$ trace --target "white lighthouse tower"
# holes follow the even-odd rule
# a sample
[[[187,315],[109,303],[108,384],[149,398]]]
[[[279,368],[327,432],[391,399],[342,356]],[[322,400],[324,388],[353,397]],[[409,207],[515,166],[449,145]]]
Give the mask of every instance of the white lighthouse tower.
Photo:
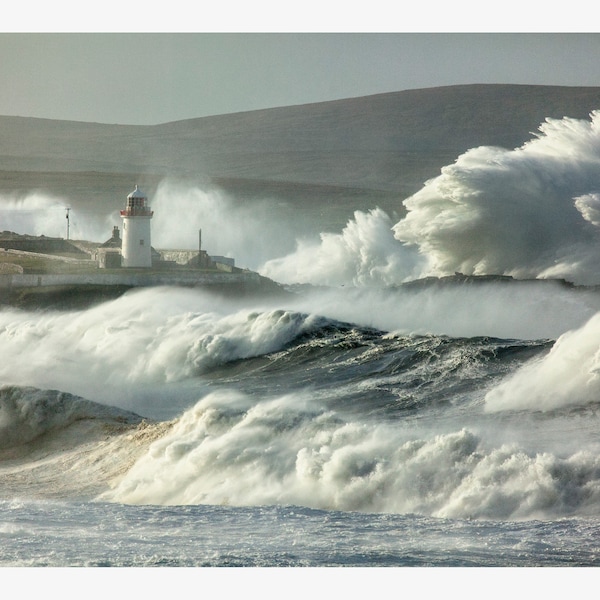
[[[121,251],[122,255],[122,267],[152,267],[151,250],[151,219],[154,213],[147,204],[147,197],[136,185],[135,190],[128,195],[126,209],[119,211],[123,221],[123,231]]]

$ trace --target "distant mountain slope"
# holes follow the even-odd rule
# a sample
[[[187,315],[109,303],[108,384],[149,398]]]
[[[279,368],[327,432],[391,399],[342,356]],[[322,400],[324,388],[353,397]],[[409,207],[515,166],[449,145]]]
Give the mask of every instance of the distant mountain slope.
[[[461,151],[477,145],[491,144],[512,147],[522,144],[546,117],[560,118],[564,116],[587,118],[591,110],[600,109],[600,88],[480,84],[412,90],[313,104],[264,110],[175,122],[153,127],[153,134],[171,140],[202,141],[207,151],[212,152],[235,148],[239,152],[320,151],[425,151],[440,150]]]
[[[149,126],[129,126],[0,116],[0,193],[21,188],[27,180],[26,174],[8,176],[6,172],[94,172],[96,182],[110,180],[105,174],[146,174],[155,181],[165,174],[217,180],[225,187],[232,181],[232,189],[240,189],[239,181],[254,182],[255,189],[272,187],[285,195],[287,185],[291,193],[304,185],[359,189],[404,197],[415,191],[429,178],[467,149],[481,145],[496,145],[513,148],[523,144],[547,117],[587,118],[591,110],[600,109],[600,88],[511,85],[466,85],[404,91],[350,99],[201,118]]]

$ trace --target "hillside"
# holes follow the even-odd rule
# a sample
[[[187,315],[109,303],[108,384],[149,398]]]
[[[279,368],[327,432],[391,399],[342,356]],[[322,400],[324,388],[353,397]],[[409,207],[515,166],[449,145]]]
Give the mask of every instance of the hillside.
[[[343,218],[349,208],[399,207],[402,199],[418,190],[425,180],[438,174],[440,168],[471,147],[490,144],[513,148],[523,144],[547,117],[587,118],[591,111],[600,108],[600,88],[511,85],[467,85],[397,92],[351,99],[209,117],[148,126],[128,126],[0,116],[0,195],[22,195],[33,188],[71,199],[75,202],[98,202],[116,208],[133,183],[141,183],[150,194],[164,176],[170,175],[219,186],[241,200],[270,196],[293,203],[328,202]]]

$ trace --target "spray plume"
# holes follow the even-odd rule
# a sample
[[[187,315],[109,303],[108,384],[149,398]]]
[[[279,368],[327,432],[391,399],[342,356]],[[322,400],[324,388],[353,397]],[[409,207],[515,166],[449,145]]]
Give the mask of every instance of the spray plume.
[[[349,221],[341,234],[327,233],[320,233],[320,241],[299,240],[295,252],[284,257],[268,261],[261,268],[262,274],[284,283],[309,283],[332,286],[349,284],[357,286],[366,285],[388,285],[400,282],[414,274],[419,259],[413,251],[404,247],[393,235],[391,218],[381,209],[375,209],[368,212],[356,211],[353,220]]]
[[[265,200],[243,204],[234,202],[228,195],[217,189],[204,190],[166,179],[158,187],[151,204],[157,216],[153,223],[153,245],[158,248],[183,249],[197,249],[198,229],[202,229],[202,246],[212,255],[229,256],[242,261],[244,267],[255,269],[265,260],[289,251],[293,248],[294,224],[283,225],[283,220],[279,218],[272,202]]]
[[[37,192],[32,192],[23,197],[7,196],[0,197],[0,216],[2,225],[1,229],[24,235],[59,237],[82,240],[103,240],[107,238],[112,227],[112,220],[111,215],[95,214],[91,217],[88,211],[71,206],[68,200]]]
[[[457,271],[469,274],[506,274],[518,277],[563,277],[578,283],[597,283],[600,278],[597,256],[600,251],[600,237],[598,227],[600,180],[600,112],[594,111],[589,122],[567,118],[561,120],[547,119],[534,139],[514,150],[489,147],[475,148],[460,156],[454,164],[443,168],[440,176],[426,183],[422,189],[404,202],[408,215],[394,226],[395,237],[417,248],[427,259],[428,266],[423,274],[438,275]]]
[[[486,409],[491,412],[506,410],[552,410],[577,405],[585,405],[597,402],[600,394],[600,350],[598,342],[600,334],[600,312],[579,328],[565,333],[559,337],[548,355],[527,364],[492,390],[486,396]]]
[[[261,272],[280,281],[333,285],[373,285],[398,283],[419,277],[448,275],[459,272],[471,275],[502,274],[522,278],[564,278],[580,284],[599,283],[600,273],[598,258],[600,250],[600,112],[594,111],[590,121],[571,119],[547,119],[533,139],[519,148],[511,150],[495,147],[477,147],[459,156],[454,164],[444,167],[439,176],[425,183],[421,190],[404,201],[408,215],[394,225],[383,211],[357,212],[341,234],[321,234],[319,241],[298,241],[295,252],[263,264]]]
[[[249,267],[283,283],[367,286],[391,285],[426,276],[441,276],[459,272],[472,275],[503,274],[521,278],[564,278],[580,284],[596,284],[600,279],[600,229],[600,111],[593,111],[589,120],[547,119],[529,142],[513,150],[494,147],[477,147],[462,154],[437,177],[425,183],[422,189],[404,201],[408,214],[395,224],[383,210],[357,211],[341,233],[325,233],[309,238],[298,223],[285,222],[272,201],[236,202],[218,190],[206,191],[169,180],[161,182],[151,202],[159,218],[153,220],[153,245],[158,248],[197,249],[199,228],[203,231],[203,244],[210,253],[235,257]],[[65,230],[65,201],[32,193],[24,199],[6,198],[2,200],[4,228],[24,233],[62,235]],[[73,238],[104,239],[112,228],[111,219],[77,219],[77,209],[72,210]]]
[[[600,461],[596,455],[580,452],[564,458],[548,453],[531,453],[518,446],[487,447],[484,438],[466,429],[432,435],[412,428],[409,434],[396,424],[364,421],[331,411],[312,395],[291,394],[257,402],[255,398],[227,390],[210,393],[182,415],[166,435],[152,444],[114,488],[99,496],[100,501],[169,505],[198,504],[255,505],[284,504],[332,510],[421,514],[444,518],[546,518],[573,514],[597,514],[600,499],[598,491]]]

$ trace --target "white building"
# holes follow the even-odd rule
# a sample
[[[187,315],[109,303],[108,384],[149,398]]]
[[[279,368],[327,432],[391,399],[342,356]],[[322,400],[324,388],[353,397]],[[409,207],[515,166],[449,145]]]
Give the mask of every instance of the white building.
[[[128,195],[126,209],[119,211],[123,221],[123,230],[121,251],[123,267],[152,267],[151,232],[151,219],[154,213],[147,204],[147,197],[136,185],[135,190]]]

